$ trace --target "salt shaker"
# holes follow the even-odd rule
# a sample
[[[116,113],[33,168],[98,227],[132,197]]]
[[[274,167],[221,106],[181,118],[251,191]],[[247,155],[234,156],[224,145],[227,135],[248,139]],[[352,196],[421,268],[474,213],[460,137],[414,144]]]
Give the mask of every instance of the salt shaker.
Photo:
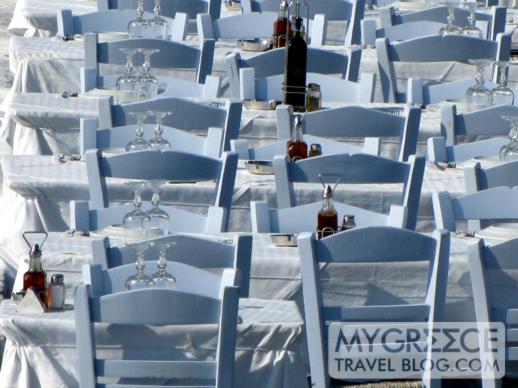
[[[63,310],[64,306],[65,295],[64,276],[61,274],[54,274],[51,278],[51,283],[48,289],[48,308],[55,310]]]

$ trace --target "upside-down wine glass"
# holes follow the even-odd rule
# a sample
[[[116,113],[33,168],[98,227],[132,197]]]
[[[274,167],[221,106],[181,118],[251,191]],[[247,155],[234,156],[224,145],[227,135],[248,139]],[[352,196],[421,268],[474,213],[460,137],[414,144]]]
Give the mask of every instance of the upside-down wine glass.
[[[166,253],[169,248],[176,244],[173,242],[162,241],[164,242],[157,242],[159,250],[159,258],[157,264],[158,270],[152,276],[155,286],[159,288],[175,288],[176,284],[176,280],[174,276],[167,272],[166,268],[167,266]]]
[[[128,103],[136,101],[136,98],[138,93],[140,81],[139,76],[135,74],[134,70],[133,57],[137,53],[137,49],[122,48],[118,49],[125,54],[127,59],[125,67],[125,72],[123,75],[119,76],[116,82],[117,98],[119,104]]]
[[[151,233],[153,237],[161,235],[167,235],[169,231],[169,224],[170,218],[168,214],[163,210],[159,207],[160,199],[160,186],[166,182],[162,180],[152,180],[150,181],[153,193],[151,198],[152,208],[146,213],[150,218],[150,225]]]
[[[510,161],[518,159],[518,116],[502,116],[503,119],[507,121],[511,124],[511,128],[508,136],[510,140],[508,144],[504,145],[499,152],[499,156],[500,160],[505,161]]]
[[[148,99],[156,97],[158,95],[159,85],[158,79],[150,73],[151,67],[151,56],[159,52],[159,49],[139,49],[139,52],[144,55],[143,73],[140,77],[140,84],[139,82],[141,98]]]
[[[137,7],[136,12],[137,10],[137,18],[129,22],[128,27],[128,34],[129,38],[144,38],[148,36],[149,27],[149,23],[143,18],[144,12],[144,0],[138,0]]]
[[[148,245],[145,241],[148,236],[149,227],[151,221],[149,215],[141,209],[142,201],[142,192],[149,183],[140,181],[138,182],[133,181],[126,184],[133,190],[134,196],[133,203],[134,209],[125,215],[123,220],[125,244],[135,250],[137,255],[136,268],[136,274],[129,277],[126,281],[126,288],[129,290],[155,286],[152,278],[144,273],[145,264],[144,253]]]
[[[470,14],[468,18],[468,25],[462,28],[462,34],[481,38],[483,37],[482,32],[476,25],[476,15],[475,11],[478,5],[476,0],[468,0],[463,3],[469,10]]]
[[[509,62],[505,61],[496,61],[495,64],[498,69],[498,85],[492,89],[493,99],[493,105],[513,105],[514,101],[514,93],[507,85],[507,73]]]
[[[477,59],[468,61],[476,66],[476,74],[475,78],[476,84],[467,89],[466,94],[466,99],[469,111],[473,111],[485,108],[491,106],[492,102],[492,94],[490,90],[484,86],[485,81],[484,76],[486,67],[490,64],[490,61],[485,59]]]
[[[134,118],[137,123],[136,127],[135,132],[136,137],[126,145],[126,151],[130,151],[141,150],[149,148],[149,143],[143,138],[144,132],[144,122],[147,117],[147,112],[129,112],[128,114],[133,118]]]
[[[166,117],[172,114],[172,112],[147,112],[156,118],[155,137],[149,141],[150,147],[156,149],[171,149],[171,144],[169,141],[162,137],[163,130],[162,125],[162,120]]]
[[[457,35],[462,33],[462,29],[455,25],[455,21],[454,10],[457,4],[456,0],[445,0],[443,3],[448,7],[447,25],[443,27],[439,30],[439,35]]]
[[[160,16],[161,7],[160,6],[160,0],[155,0],[154,9],[154,15],[153,19],[149,20],[149,38],[165,39],[167,38],[168,26],[167,21]]]

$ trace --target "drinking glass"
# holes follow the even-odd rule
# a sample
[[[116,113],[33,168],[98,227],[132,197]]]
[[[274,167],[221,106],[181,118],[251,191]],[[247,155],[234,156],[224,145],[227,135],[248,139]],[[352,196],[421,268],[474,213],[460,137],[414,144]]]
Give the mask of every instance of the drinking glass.
[[[507,161],[518,160],[518,116],[502,116],[503,119],[507,121],[511,124],[511,128],[508,136],[510,140],[508,144],[504,145],[501,149],[499,153],[499,158],[503,161]]]
[[[163,130],[162,127],[162,120],[166,117],[172,114],[172,112],[153,112],[149,111],[148,114],[153,116],[156,118],[155,137],[149,141],[150,147],[156,149],[171,149],[171,144],[169,141],[162,137]]]
[[[133,102],[135,101],[138,93],[140,80],[138,76],[134,73],[133,56],[137,53],[137,49],[122,48],[118,49],[125,54],[127,58],[127,61],[125,67],[125,73],[119,77],[116,82],[116,89],[118,93],[118,104]]]
[[[150,73],[151,65],[150,60],[152,55],[158,53],[160,49],[139,49],[139,52],[144,55],[143,73],[140,77],[140,84],[139,82],[141,98],[148,99],[156,97],[158,95],[159,85],[158,79]]]
[[[129,38],[144,38],[148,36],[149,27],[149,23],[143,18],[144,10],[144,0],[138,0],[137,7],[136,12],[137,10],[137,18],[129,22],[128,27],[128,34]]]
[[[447,0],[443,2],[448,8],[447,26],[442,27],[439,31],[439,35],[457,35],[462,33],[462,29],[455,25],[455,21],[454,10],[457,4],[457,2],[453,0]]]
[[[490,61],[485,59],[478,59],[468,61],[476,66],[476,74],[475,78],[476,84],[466,90],[466,98],[469,111],[473,111],[487,107],[491,106],[492,102],[492,94],[490,90],[484,86],[485,81],[484,76],[486,67],[490,64]]]
[[[147,117],[147,112],[129,112],[129,115],[137,121],[137,126],[135,132],[136,136],[134,140],[130,141],[125,147],[126,151],[132,151],[145,149],[149,148],[149,143],[143,138],[144,132],[144,122]]]
[[[481,38],[483,37],[482,32],[476,25],[476,16],[475,11],[478,5],[476,1],[465,1],[464,4],[469,9],[470,15],[468,18],[468,25],[462,28],[462,34]]]
[[[513,105],[514,101],[514,93],[507,85],[507,71],[509,64],[507,61],[496,61],[495,64],[498,69],[498,85],[492,89],[493,99],[493,105]]]
[[[123,220],[125,244],[131,247],[135,250],[137,255],[136,268],[136,274],[129,277],[126,281],[126,287],[128,290],[155,286],[152,278],[144,273],[145,264],[144,253],[148,245],[144,240],[147,238],[151,220],[148,214],[141,209],[142,201],[142,193],[149,183],[140,181],[134,181],[125,183],[133,190],[134,196],[133,203],[134,209],[125,215]]]
[[[161,7],[160,6],[160,0],[155,0],[154,11],[154,15],[153,19],[149,20],[149,38],[166,39],[167,37],[168,25],[165,19],[160,16]]]
[[[173,242],[158,242],[159,250],[159,258],[157,264],[158,270],[152,276],[155,286],[161,288],[175,288],[176,282],[175,277],[166,271],[167,262],[166,259],[166,252],[170,247],[176,244]]]
[[[159,207],[160,199],[160,186],[166,182],[162,180],[152,180],[150,181],[153,192],[152,196],[151,201],[153,207],[146,213],[150,218],[150,222],[151,233],[154,237],[158,235],[167,235],[169,231],[169,223],[170,219],[168,213],[167,213]]]

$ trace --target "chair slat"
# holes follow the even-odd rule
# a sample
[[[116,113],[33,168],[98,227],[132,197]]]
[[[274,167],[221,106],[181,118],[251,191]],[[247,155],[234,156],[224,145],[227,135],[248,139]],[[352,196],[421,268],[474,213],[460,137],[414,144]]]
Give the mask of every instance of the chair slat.
[[[217,363],[213,361],[179,361],[137,360],[110,360],[96,359],[95,366],[98,375],[107,377],[148,378],[188,378],[213,379],[216,371]]]
[[[414,304],[412,305],[398,305],[376,306],[341,307],[323,307],[323,313],[324,319],[332,321],[369,322],[391,321],[394,322],[426,322],[429,316],[430,306],[425,304]]]

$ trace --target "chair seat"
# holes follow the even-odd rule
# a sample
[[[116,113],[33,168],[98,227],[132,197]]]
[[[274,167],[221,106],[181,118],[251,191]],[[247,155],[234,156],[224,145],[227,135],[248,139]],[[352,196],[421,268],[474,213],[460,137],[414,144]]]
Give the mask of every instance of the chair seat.
[[[406,305],[394,305],[372,306],[364,306],[344,307],[340,306],[324,307],[324,317],[328,320],[333,320],[349,322],[377,322],[381,321],[392,322],[426,322],[430,311],[430,306],[426,304],[410,304]]]
[[[502,322],[507,325],[509,325],[518,324],[518,309],[500,309],[496,308],[494,309],[493,310],[493,321]]]

